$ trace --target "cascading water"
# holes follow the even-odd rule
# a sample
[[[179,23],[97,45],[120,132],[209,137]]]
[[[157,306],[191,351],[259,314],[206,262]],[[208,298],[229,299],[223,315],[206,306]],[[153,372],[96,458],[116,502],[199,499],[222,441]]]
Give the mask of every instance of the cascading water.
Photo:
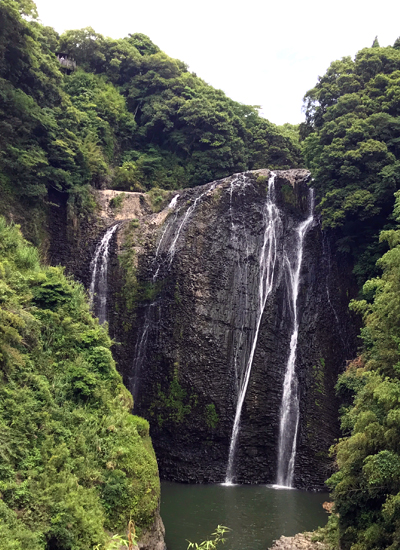
[[[313,221],[314,209],[313,190],[310,188],[310,213],[307,219],[298,226],[295,252],[292,259],[286,254],[286,263],[290,282],[291,296],[291,307],[293,322],[293,330],[290,342],[290,351],[284,379],[282,401],[280,411],[280,421],[278,453],[277,486],[292,487],[296,450],[297,436],[299,420],[299,407],[298,384],[295,369],[297,351],[299,324],[298,318],[297,303],[299,291],[301,269],[305,236]]]
[[[134,375],[130,380],[129,385],[134,401],[137,397],[140,382],[142,367],[145,360],[149,330],[151,325],[151,321],[156,300],[147,306],[144,316],[143,330],[139,339],[137,340],[134,353]],[[154,266],[153,283],[156,282],[161,267],[160,254],[164,239],[172,223],[173,225],[174,219],[169,223],[167,223],[159,241],[156,251],[154,261]],[[173,197],[168,206],[169,210],[175,210],[179,196],[179,193]],[[175,217],[176,218],[180,210],[178,210]]]
[[[333,255],[330,283],[327,290],[328,261],[316,220],[312,221],[310,204],[309,175],[305,170],[277,172],[270,178],[267,191],[265,177],[272,174],[266,170],[235,175],[200,187],[184,190],[169,207],[158,213],[144,214],[140,221],[141,230],[133,234],[137,283],[145,292],[139,294],[131,332],[124,334],[123,318],[112,320],[115,334],[124,336],[128,345],[120,356],[126,383],[135,395],[135,413],[148,417],[162,474],[165,479],[203,483],[263,483],[322,489],[326,461],[317,454],[318,449],[326,450],[337,435],[336,413],[333,401],[333,378],[346,358],[346,351],[338,350],[337,345],[341,343],[329,297],[346,331],[341,297],[334,294],[344,278],[337,272],[336,259]],[[307,380],[307,393],[302,392],[301,380]],[[279,446],[281,450],[279,480],[277,463]],[[323,431],[313,422],[319,414]]]
[[[256,324],[253,335],[253,339],[250,352],[245,369],[240,382],[236,410],[230,444],[228,462],[225,481],[225,484],[232,484],[234,476],[234,460],[240,426],[241,413],[249,381],[263,313],[267,299],[273,288],[276,264],[277,264],[277,236],[281,225],[280,212],[275,203],[275,187],[274,185],[276,174],[271,173],[268,184],[268,189],[267,200],[263,212],[265,227],[263,243],[260,253],[259,266],[258,306]]]
[[[185,227],[196,208],[199,203],[203,197],[205,195],[214,189],[216,185],[216,181],[205,191],[194,200],[193,204],[189,207],[185,213],[181,222],[179,225],[168,251],[169,257],[169,263],[171,264],[173,260],[175,253],[176,249],[176,245],[180,235],[184,227]]]
[[[168,206],[169,209],[174,209],[176,207],[177,201],[179,197],[179,194],[178,194],[173,197]]]
[[[153,282],[155,282],[158,276],[161,267],[161,263],[159,260],[159,256],[162,245],[165,237],[171,225],[173,224],[177,217],[180,209],[178,209],[175,216],[174,220],[167,222],[158,244],[154,260],[154,264],[155,268],[154,269]],[[172,198],[167,208],[171,210],[175,210],[179,196],[179,193]]]
[[[134,354],[134,368],[133,372],[134,376],[129,378],[129,388],[135,401],[137,397],[140,383],[142,369],[145,358],[147,347],[148,336],[151,322],[152,312],[154,308],[155,302],[150,303],[147,307],[144,320],[143,329],[140,337],[137,341]]]
[[[330,307],[334,315],[337,327],[338,327],[338,332],[343,345],[343,349],[347,349],[347,346],[343,336],[343,328],[336,310],[331,300],[329,287],[331,275],[331,252],[329,242],[325,237],[323,240],[324,255],[325,255],[327,259],[327,263],[328,271],[326,279],[326,290],[327,300]]]
[[[107,319],[107,278],[109,255],[109,250],[111,239],[118,227],[118,224],[109,227],[96,248],[95,253],[90,265],[91,275],[91,282],[89,290],[90,302],[92,308],[99,319],[100,324],[103,324]]]

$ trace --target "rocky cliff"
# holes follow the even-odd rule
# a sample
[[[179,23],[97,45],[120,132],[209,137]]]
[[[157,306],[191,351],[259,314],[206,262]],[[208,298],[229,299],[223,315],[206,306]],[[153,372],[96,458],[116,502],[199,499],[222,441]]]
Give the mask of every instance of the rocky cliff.
[[[181,192],[172,205],[155,214],[143,211],[119,230],[116,240],[116,252],[111,262],[109,308],[110,331],[118,342],[115,353],[126,383],[134,395],[136,412],[149,420],[162,478],[187,482],[220,482],[225,479],[232,429],[240,387],[254,340],[257,311],[259,306],[260,264],[266,222],[264,213],[270,173],[266,170],[246,173]],[[350,275],[349,266],[339,265],[316,216],[305,238],[298,299],[299,330],[296,363],[300,412],[294,479],[295,487],[321,488],[330,470],[328,448],[339,434],[334,386],[338,373],[354,352],[356,328],[347,310]],[[242,412],[234,461],[235,481],[243,483],[274,483],[276,479],[280,407],[293,327],[293,314],[290,298],[291,288],[285,263],[290,257],[295,230],[309,212],[308,172],[301,170],[277,171],[275,184],[281,224],[278,242],[278,261],[272,289],[263,311]]]
[[[289,265],[293,260],[297,229],[310,213],[309,173],[304,170],[276,171],[275,200],[279,213],[279,229],[276,242],[277,258],[270,291],[257,328],[257,318],[260,307],[260,259],[264,253],[267,227],[266,205],[270,175],[268,169],[237,175],[193,189],[184,190],[158,213],[151,213],[147,199],[139,193],[126,194],[118,206],[120,227],[112,239],[107,302],[110,331],[117,343],[114,353],[126,383],[134,395],[136,412],[150,420],[152,437],[162,478],[187,482],[221,482],[225,479],[233,424],[240,390],[254,343],[254,352],[240,420],[240,427],[234,457],[234,480],[243,483],[276,483],[280,411],[285,373],[293,330],[293,307]],[[350,266],[340,264],[315,215],[304,240],[297,305],[299,327],[295,367],[300,414],[296,442],[294,486],[321,489],[331,467],[327,449],[339,434],[334,387],[338,373],[354,354],[356,326],[347,309],[351,285]],[[117,220],[116,210],[109,207],[111,197],[102,191],[102,228],[111,225]],[[86,261],[80,278],[89,285],[90,262]],[[96,238],[85,239],[88,254],[93,254]]]

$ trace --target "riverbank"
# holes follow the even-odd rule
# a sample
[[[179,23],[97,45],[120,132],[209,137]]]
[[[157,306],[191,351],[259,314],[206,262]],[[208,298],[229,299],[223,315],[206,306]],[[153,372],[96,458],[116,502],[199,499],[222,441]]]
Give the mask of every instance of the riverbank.
[[[307,532],[305,533],[301,533],[291,537],[287,537],[283,536],[279,539],[275,541],[270,550],[329,550],[329,547],[325,544],[321,542],[313,542],[312,540],[313,532]]]

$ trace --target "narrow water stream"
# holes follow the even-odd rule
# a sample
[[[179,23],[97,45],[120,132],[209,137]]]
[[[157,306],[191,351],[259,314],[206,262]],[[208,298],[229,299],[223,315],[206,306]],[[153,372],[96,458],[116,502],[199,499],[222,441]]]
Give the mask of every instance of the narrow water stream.
[[[277,263],[277,238],[281,225],[280,212],[275,203],[275,189],[274,182],[277,175],[272,171],[268,183],[268,194],[263,215],[264,217],[265,227],[262,246],[260,251],[259,264],[260,277],[259,277],[258,300],[258,309],[256,322],[250,354],[240,382],[237,403],[230,444],[225,483],[229,485],[233,483],[234,479],[234,462],[236,449],[240,426],[241,415],[249,381],[262,318],[267,299],[273,288],[275,272],[275,267]]]
[[[282,535],[290,536],[303,531],[311,530],[326,524],[328,517],[321,504],[329,498],[326,493],[313,493],[288,489],[276,489],[259,485],[235,485],[231,486],[211,485],[187,485],[167,482],[163,482],[161,492],[161,513],[166,529],[166,542],[168,550],[187,550],[187,540],[200,543],[208,538],[218,524],[229,526],[232,530],[226,544],[220,548],[228,550],[267,550],[274,540]]]

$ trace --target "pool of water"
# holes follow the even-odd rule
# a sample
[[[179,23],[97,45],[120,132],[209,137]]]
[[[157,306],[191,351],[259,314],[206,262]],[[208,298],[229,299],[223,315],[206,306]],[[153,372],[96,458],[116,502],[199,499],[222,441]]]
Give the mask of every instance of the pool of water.
[[[253,486],[245,485],[226,486],[220,485],[191,485],[163,482],[161,486],[161,513],[166,529],[166,542],[168,550],[187,550],[187,540],[200,543],[208,538],[218,524],[226,526],[232,529],[226,544],[220,548],[228,550],[267,550],[274,540],[283,535],[290,536],[306,530],[311,530],[326,524],[328,517],[321,504],[328,499],[328,494],[316,493],[287,489],[279,489],[258,485]]]

